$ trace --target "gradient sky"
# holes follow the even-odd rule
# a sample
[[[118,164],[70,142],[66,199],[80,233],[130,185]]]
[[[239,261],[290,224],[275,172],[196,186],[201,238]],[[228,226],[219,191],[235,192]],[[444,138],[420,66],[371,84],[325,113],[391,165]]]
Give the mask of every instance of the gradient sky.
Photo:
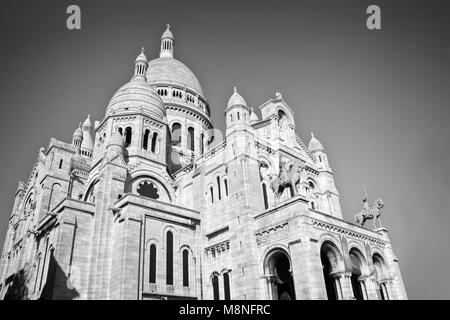
[[[50,136],[70,143],[75,127],[90,113],[94,120],[100,120],[113,93],[132,76],[134,60],[143,45],[149,58],[158,57],[160,37],[167,23],[171,23],[175,38],[175,56],[189,66],[198,77],[211,107],[213,122],[217,128],[224,128],[224,109],[235,84],[249,105],[258,107],[279,91],[296,114],[296,130],[307,144],[312,130],[326,147],[340,194],[344,217],[349,221],[360,208],[365,183],[371,203],[376,197],[382,197],[385,203],[383,223],[388,229],[399,261],[409,299],[450,299],[450,231],[450,109],[450,64],[450,1],[312,1],[114,1],[40,1],[2,0],[0,12],[0,142],[2,149],[0,172],[0,243],[2,247],[18,180],[26,181],[41,146],[47,146]],[[66,7],[77,3],[82,9],[82,31],[66,30]],[[370,31],[365,26],[367,7],[370,3],[381,6],[382,30]]]

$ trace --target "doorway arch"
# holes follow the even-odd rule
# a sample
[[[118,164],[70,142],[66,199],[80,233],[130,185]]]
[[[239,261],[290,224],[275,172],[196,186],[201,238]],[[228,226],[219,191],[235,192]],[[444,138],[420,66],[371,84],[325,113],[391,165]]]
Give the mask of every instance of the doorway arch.
[[[278,248],[269,252],[266,256],[264,263],[264,273],[268,282],[269,297],[273,300],[295,300],[295,294],[294,283],[292,273],[292,266],[290,257],[285,250]]]
[[[322,243],[320,250],[320,254],[321,260],[326,291],[328,300],[338,300],[342,298],[340,283],[334,276],[345,269],[344,267],[342,255],[337,247],[333,242],[327,240]]]

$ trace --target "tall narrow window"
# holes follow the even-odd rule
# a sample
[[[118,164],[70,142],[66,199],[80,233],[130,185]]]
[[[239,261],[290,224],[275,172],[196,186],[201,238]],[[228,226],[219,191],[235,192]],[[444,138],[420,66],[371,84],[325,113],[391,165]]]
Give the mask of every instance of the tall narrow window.
[[[214,203],[214,200],[213,187],[210,187],[210,191],[211,203]]]
[[[166,284],[169,285],[173,285],[173,235],[171,231],[167,231],[166,248]]]
[[[127,127],[125,130],[125,142],[126,146],[130,145],[131,144],[132,134],[132,129],[131,127]]]
[[[214,300],[219,300],[219,280],[217,275],[214,275],[212,278],[213,294]]]
[[[204,135],[205,134],[201,133],[200,138],[200,153],[203,154],[204,152]]]
[[[188,287],[189,285],[189,252],[186,248],[183,252],[183,286]]]
[[[268,202],[267,189],[265,184],[263,182],[262,186],[263,196],[264,201],[264,205],[265,209],[269,209],[267,208],[269,207]]]
[[[59,169],[61,169],[62,168],[63,160],[62,158],[59,162]]]
[[[118,133],[119,131],[120,135],[123,135],[123,129],[122,128],[118,128]]]
[[[227,179],[224,179],[225,193],[226,196],[228,196],[228,186]]]
[[[155,132],[154,131],[152,138],[151,147],[151,151],[154,153],[156,149],[156,145],[157,139],[158,134]]]
[[[230,300],[230,284],[229,273],[225,273],[223,274],[224,288],[224,299],[226,300]]]
[[[149,278],[149,283],[156,283],[156,245],[154,244],[153,243],[150,247],[150,255]]]
[[[144,134],[143,145],[143,149],[146,150],[148,149],[148,143],[150,131],[149,129],[146,129]]]
[[[171,139],[173,147],[174,146],[179,146],[181,143],[181,124],[177,123],[174,123],[172,126]]]
[[[220,179],[221,178],[217,177],[217,181],[218,195],[218,200],[221,200],[221,192]]]
[[[241,113],[237,112],[237,120],[240,120],[240,114]]]
[[[189,150],[194,151],[194,141],[195,143],[194,136],[194,128],[190,127],[188,129],[188,142]]]

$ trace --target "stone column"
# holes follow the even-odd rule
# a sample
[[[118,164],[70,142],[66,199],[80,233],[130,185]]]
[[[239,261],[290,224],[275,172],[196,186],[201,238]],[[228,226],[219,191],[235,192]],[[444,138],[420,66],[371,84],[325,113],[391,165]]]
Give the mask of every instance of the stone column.
[[[351,276],[352,276],[351,272],[347,272],[345,271],[343,272],[339,272],[331,274],[331,276],[337,280],[336,287],[336,289],[340,288],[340,290],[337,290],[337,295],[339,299],[346,300],[353,300],[354,296],[352,287],[351,282]]]

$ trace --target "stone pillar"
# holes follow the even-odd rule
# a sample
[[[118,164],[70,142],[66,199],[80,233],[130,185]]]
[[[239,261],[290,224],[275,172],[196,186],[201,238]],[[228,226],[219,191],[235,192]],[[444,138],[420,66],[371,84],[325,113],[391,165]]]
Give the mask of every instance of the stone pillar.
[[[351,272],[347,272],[345,271],[343,272],[339,272],[331,274],[331,276],[337,280],[336,287],[336,289],[340,288],[340,290],[337,290],[337,295],[339,299],[346,300],[353,300],[354,296],[352,287],[351,282],[351,276],[352,276]]]
[[[366,296],[363,298],[366,300],[379,300],[379,298],[377,292],[377,286],[375,277],[373,275],[371,276],[367,276],[364,278],[360,280],[364,285],[366,293]]]

